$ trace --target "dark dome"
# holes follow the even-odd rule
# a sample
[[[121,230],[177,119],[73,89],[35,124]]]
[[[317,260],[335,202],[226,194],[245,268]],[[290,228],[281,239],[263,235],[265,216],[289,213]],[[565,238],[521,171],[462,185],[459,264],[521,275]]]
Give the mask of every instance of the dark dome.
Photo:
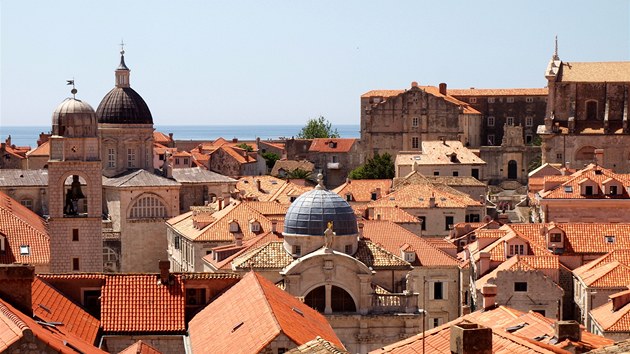
[[[140,95],[130,87],[114,87],[103,99],[99,105],[96,112],[99,123],[124,124],[153,124],[151,113],[147,105]]]
[[[353,210],[347,202],[337,194],[328,190],[318,188],[303,194],[294,201],[288,209],[286,215],[284,225],[284,235],[324,236],[328,221],[333,221],[333,230],[338,236],[343,235],[355,235],[358,233],[357,228],[357,220]]]

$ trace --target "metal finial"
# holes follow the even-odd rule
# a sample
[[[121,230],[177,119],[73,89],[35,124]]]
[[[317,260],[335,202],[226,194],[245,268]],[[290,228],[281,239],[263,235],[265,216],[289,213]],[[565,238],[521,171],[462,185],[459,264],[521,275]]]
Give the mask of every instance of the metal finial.
[[[121,39],[121,44],[120,42],[121,49],[120,54],[123,55],[125,54],[124,47],[125,44],[122,38]]]
[[[322,173],[318,173],[317,177],[317,181],[318,185],[317,184],[316,189],[325,189],[325,187],[323,183],[323,175]]]
[[[67,81],[67,85],[71,85],[74,87],[71,90],[71,92],[73,96],[74,99],[76,99],[76,93],[78,92],[76,88],[75,87],[75,82],[74,78],[71,80],[65,80]]]

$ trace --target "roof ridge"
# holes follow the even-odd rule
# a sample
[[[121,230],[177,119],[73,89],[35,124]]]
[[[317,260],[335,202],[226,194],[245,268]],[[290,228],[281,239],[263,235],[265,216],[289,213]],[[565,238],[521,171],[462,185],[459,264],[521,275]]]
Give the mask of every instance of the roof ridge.
[[[1,302],[0,303],[0,313],[1,313],[5,316],[12,322],[23,332],[30,329],[27,324],[22,321],[11,309]]]
[[[260,282],[259,275],[252,270],[251,275],[255,280],[256,285],[260,290],[263,295],[264,301],[271,317],[276,326],[279,333],[285,333],[277,318],[272,306],[269,301],[267,295],[268,295]],[[263,348],[267,347],[275,338],[271,338],[261,347]],[[286,336],[291,338],[288,335]]]

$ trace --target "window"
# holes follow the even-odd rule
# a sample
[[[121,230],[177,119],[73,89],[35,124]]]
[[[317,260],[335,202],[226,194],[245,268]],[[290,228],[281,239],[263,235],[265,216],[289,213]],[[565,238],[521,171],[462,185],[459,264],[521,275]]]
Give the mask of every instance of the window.
[[[433,174],[435,176],[439,176],[440,174],[440,172],[438,171],[434,171]]]
[[[573,190],[572,186],[564,186],[564,192],[567,193],[572,193],[573,191]]]
[[[433,318],[433,324],[432,322],[433,328],[434,328],[439,326],[440,324],[440,319],[438,318]]]
[[[480,214],[469,214],[464,218],[466,218],[465,222],[480,222]]]
[[[180,158],[175,158],[175,165],[179,165],[180,163]]]
[[[529,116],[527,116],[525,120],[525,125],[528,127],[532,127],[533,125],[533,117]]]
[[[239,224],[234,220],[232,220],[229,224],[229,232],[234,233],[238,232],[239,230]]]
[[[294,245],[293,248],[293,255],[296,256],[300,256],[301,254],[301,246],[299,245]]]
[[[372,192],[371,195],[371,200],[377,200],[378,196],[376,192]]]
[[[471,176],[477,179],[479,179],[479,169],[473,168],[471,171]]]
[[[22,256],[26,256],[30,255],[30,246],[28,245],[21,245],[20,248],[20,255]]]
[[[278,348],[277,353],[280,354],[285,354],[287,352],[287,348]]]
[[[456,177],[459,176],[459,172],[458,171],[454,171],[453,170],[452,175]]]
[[[174,238],[174,247],[176,250],[180,250],[181,246],[181,241],[180,236],[176,235]]]
[[[617,186],[610,186],[609,189],[609,194],[612,195],[616,195],[617,193]]]
[[[531,97],[526,97],[526,99],[525,99],[527,103],[531,103],[535,100]]]
[[[490,103],[495,103],[495,98],[493,97],[489,97],[491,98],[488,98],[487,102]]]
[[[128,168],[132,168],[136,167],[136,154],[135,149],[131,148],[128,148],[127,151],[127,166]]]
[[[562,161],[563,155],[561,153],[557,153],[556,156],[557,160],[558,160]]]
[[[189,159],[188,158],[184,158],[183,163],[184,161],[184,165],[188,165],[189,163]]]
[[[76,242],[79,241],[79,229],[73,229],[72,232],[72,241]]]
[[[414,137],[411,138],[411,144],[412,149],[418,149],[419,147],[419,137],[414,136]]]
[[[513,103],[514,101],[514,97],[507,97],[506,100],[507,103]]]
[[[513,126],[514,124],[514,117],[507,117],[506,120],[506,124],[510,126]]]
[[[593,186],[585,186],[585,195],[593,195]]]
[[[491,127],[495,126],[495,117],[493,116],[488,116],[487,119],[487,125]]]
[[[134,219],[141,218],[166,218],[166,208],[164,204],[155,196],[151,195],[145,195],[140,197],[139,197],[131,209],[130,218]]]
[[[596,101],[591,100],[586,102],[586,116],[587,120],[597,120],[598,118],[598,102]]]
[[[527,292],[527,282],[515,282],[514,285],[514,291],[517,292]]]
[[[332,155],[331,158],[331,162],[334,163],[338,163],[338,156],[336,155]]]
[[[492,146],[495,145],[495,135],[493,134],[489,134],[488,137],[488,142],[487,140],[488,145]]]
[[[446,216],[445,219],[445,230],[450,230],[452,226],[454,223],[454,217],[452,216]]]
[[[352,245],[345,245],[344,252],[347,254],[351,255],[352,253]]]
[[[110,168],[115,168],[116,166],[116,150],[113,148],[108,148],[108,153],[107,162],[108,160],[107,167]]]
[[[412,127],[418,127],[419,125],[419,118],[415,117],[413,117],[412,120]]]
[[[560,233],[555,233],[555,232],[550,234],[550,242],[561,242],[562,240],[562,234]]]
[[[192,288],[190,289],[186,289],[186,305],[189,306],[198,306],[205,305],[206,301],[206,289],[204,288]]]
[[[33,200],[31,199],[22,199],[20,202],[20,204],[24,206],[30,210],[32,211],[33,209]]]
[[[5,252],[5,236],[4,238],[1,234],[0,237],[0,254],[6,253]]]
[[[608,243],[614,243],[615,241],[615,236],[605,236],[605,241]]]
[[[79,264],[80,266],[79,258],[73,258],[72,261],[72,270],[75,271],[79,271],[80,269]]]
[[[533,136],[530,134],[526,134],[525,139],[526,144],[532,144],[533,140]]]
[[[163,154],[159,154],[159,156],[158,156],[160,161],[164,161],[165,157],[165,155]]]
[[[347,202],[351,202],[352,200],[352,194],[348,193],[347,195],[346,193],[346,200]],[[373,197],[375,194],[376,193],[372,193]],[[376,199],[371,199],[374,200]]]
[[[251,221],[250,222],[250,231],[253,232],[260,232],[260,226],[261,226],[259,222],[254,220],[253,220]]]
[[[441,282],[434,282],[433,285],[433,299],[438,299],[436,300],[442,299],[444,298],[443,289],[443,283]]]
[[[470,98],[469,101],[469,103],[476,103],[477,101],[477,99],[473,97],[474,98]]]
[[[525,253],[525,249],[524,245],[510,245],[509,248],[510,249],[509,254],[511,256],[516,254],[520,255],[524,255]]]
[[[541,315],[544,317],[546,317],[546,313],[545,310],[534,310],[536,309],[532,310],[532,311]]]
[[[418,216],[417,218],[421,224],[421,230],[426,230],[426,216]]]

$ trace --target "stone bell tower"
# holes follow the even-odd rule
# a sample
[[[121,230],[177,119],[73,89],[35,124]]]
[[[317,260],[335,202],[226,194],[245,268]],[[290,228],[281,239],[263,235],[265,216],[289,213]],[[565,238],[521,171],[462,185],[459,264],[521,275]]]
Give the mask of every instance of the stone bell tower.
[[[74,80],[67,82],[73,85],[72,93],[73,97],[65,99],[55,110],[52,117],[53,125],[50,140],[50,158],[48,163],[49,222],[51,262],[51,273],[79,272],[103,272],[102,219],[102,178],[99,139],[97,133],[97,119],[94,110],[90,105],[75,98]]]

